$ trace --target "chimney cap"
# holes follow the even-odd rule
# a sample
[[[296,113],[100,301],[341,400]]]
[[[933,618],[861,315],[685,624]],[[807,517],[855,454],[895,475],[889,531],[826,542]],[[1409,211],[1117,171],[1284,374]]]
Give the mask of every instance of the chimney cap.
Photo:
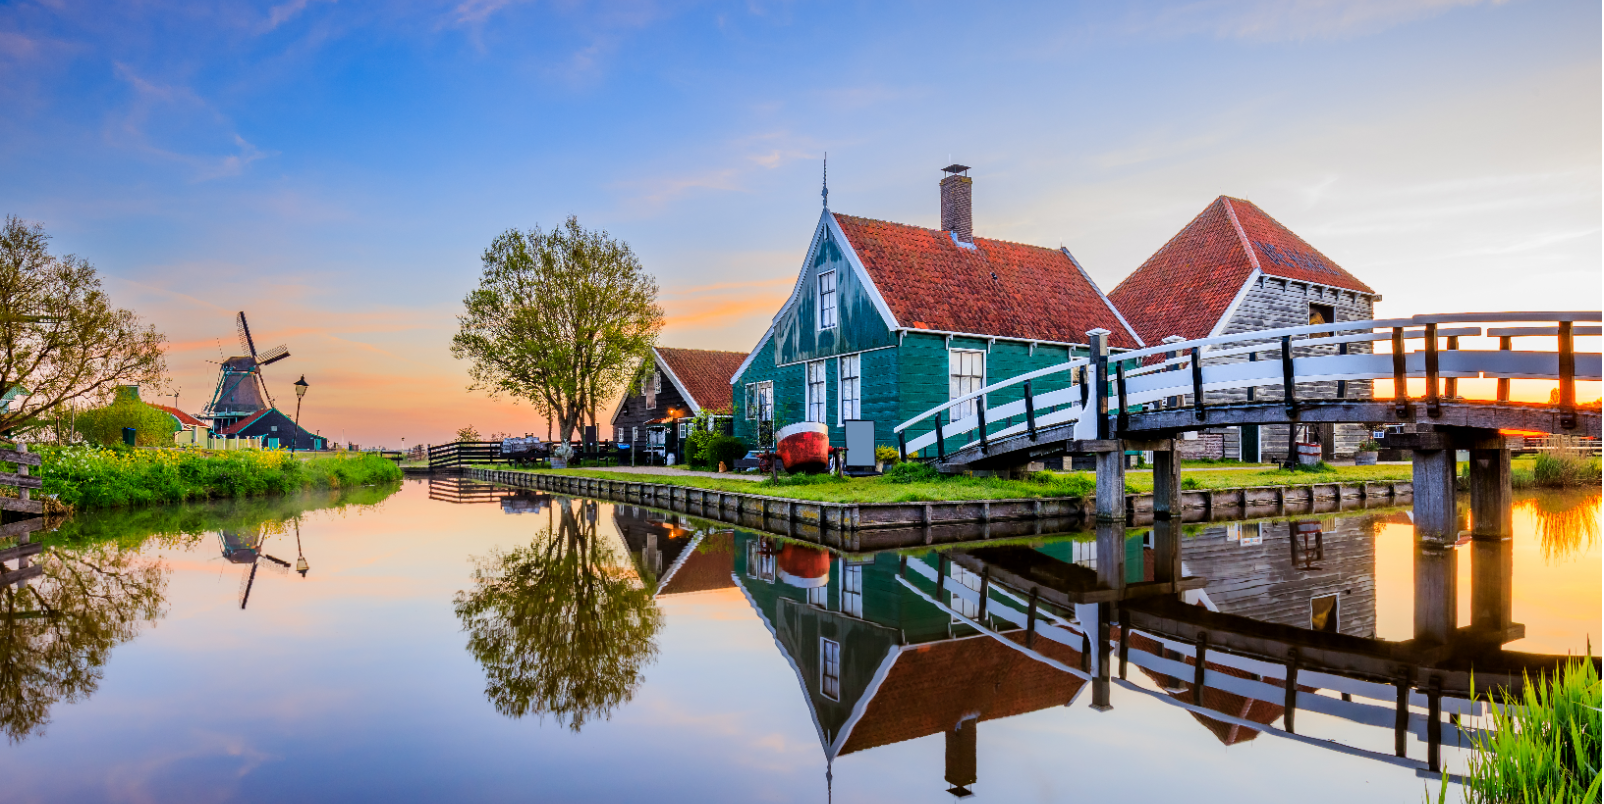
[[[942,171],[951,174],[957,174],[965,172],[971,169],[971,167],[955,163],[942,169]]]

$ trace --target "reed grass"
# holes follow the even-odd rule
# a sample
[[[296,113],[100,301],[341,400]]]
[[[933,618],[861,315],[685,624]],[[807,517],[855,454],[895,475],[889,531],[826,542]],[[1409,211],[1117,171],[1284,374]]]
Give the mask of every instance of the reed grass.
[[[1558,491],[1538,495],[1530,501],[1543,557],[1549,563],[1566,560],[1593,547],[1599,540],[1601,533],[1600,515],[1601,497],[1600,492]]]
[[[1488,694],[1490,728],[1477,737],[1465,781],[1465,800],[1470,804],[1591,804],[1600,800],[1601,704],[1601,683],[1592,655],[1572,658],[1551,675],[1539,673],[1535,681],[1528,677],[1521,694],[1511,695],[1499,689]],[[1446,799],[1446,779],[1438,800]]]

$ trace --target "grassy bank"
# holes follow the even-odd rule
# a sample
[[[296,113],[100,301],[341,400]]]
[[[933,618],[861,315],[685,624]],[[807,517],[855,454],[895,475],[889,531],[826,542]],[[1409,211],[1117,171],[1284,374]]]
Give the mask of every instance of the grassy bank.
[[[221,452],[198,450],[42,446],[36,450],[42,457],[43,494],[56,494],[61,501],[80,510],[206,499],[285,494],[310,489],[336,489],[399,481],[403,473],[392,461],[372,454],[344,454],[299,458],[279,450],[244,450]]]
[[[1465,782],[1466,801],[1475,804],[1492,804],[1504,802],[1550,802],[1567,804],[1599,801],[1600,791],[1601,710],[1601,682],[1591,657],[1572,659],[1554,674],[1529,679],[1521,696],[1489,695],[1491,730],[1477,740]],[[1447,799],[1445,782],[1438,801]]]
[[[830,476],[783,476],[778,483],[690,476],[622,473],[598,469],[538,470],[550,473],[748,493],[803,500],[849,503],[906,502],[1091,496],[1096,486],[1092,472],[1041,472],[1022,480],[936,475],[932,472],[907,471],[878,477],[843,479]],[[1328,467],[1327,471],[1247,470],[1185,472],[1182,484],[1189,488],[1209,489],[1248,486],[1288,486],[1324,483],[1410,479],[1409,467]],[[1152,472],[1133,471],[1127,475],[1127,492],[1143,493],[1152,491]],[[487,469],[506,470],[503,466],[480,466]]]

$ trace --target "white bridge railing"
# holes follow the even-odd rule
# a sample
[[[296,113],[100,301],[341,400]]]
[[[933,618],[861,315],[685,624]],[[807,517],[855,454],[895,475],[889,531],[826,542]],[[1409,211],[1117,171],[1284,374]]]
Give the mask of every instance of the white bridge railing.
[[[1600,353],[1576,353],[1574,338],[1601,335],[1600,326],[1577,326],[1577,322],[1601,322],[1600,311],[1577,312],[1509,312],[1421,315],[1408,318],[1342,322],[1257,331],[1177,342],[1110,355],[1097,331],[1090,333],[1096,354],[1006,379],[936,406],[894,427],[903,455],[935,446],[941,460],[947,459],[949,439],[963,439],[952,452],[1029,432],[1033,439],[1038,429],[1074,423],[1074,439],[1110,439],[1109,413],[1117,413],[1116,430],[1123,431],[1130,408],[1190,395],[1197,422],[1207,421],[1208,391],[1245,390],[1251,402],[1256,388],[1280,386],[1280,402],[1294,415],[1299,404],[1298,384],[1336,381],[1338,399],[1347,398],[1347,382],[1391,379],[1400,417],[1408,414],[1408,379],[1424,379],[1428,416],[1438,416],[1442,397],[1456,397],[1458,378],[1497,378],[1497,401],[1508,401],[1510,379],[1558,381],[1562,428],[1574,428],[1575,382],[1604,379]],[[1515,338],[1550,337],[1558,341],[1553,351],[1515,350]],[[1499,349],[1460,349],[1460,337],[1499,337]],[[987,395],[1021,385],[1021,399],[987,408]],[[1032,381],[1066,374],[1066,387],[1033,394]],[[1391,353],[1353,352],[1352,345],[1389,341]],[[930,431],[909,438],[909,429],[929,419]],[[1539,326],[1484,328],[1480,324],[1544,324]],[[994,429],[993,424],[1021,416],[1025,421]],[[972,407],[974,412],[950,421],[953,411]]]

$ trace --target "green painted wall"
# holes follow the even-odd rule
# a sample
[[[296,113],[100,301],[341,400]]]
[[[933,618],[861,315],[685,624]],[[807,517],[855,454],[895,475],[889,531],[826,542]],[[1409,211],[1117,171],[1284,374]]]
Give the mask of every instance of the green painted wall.
[[[777,363],[786,364],[857,352],[896,344],[896,339],[855,272],[848,263],[839,245],[826,229],[822,241],[806,268],[798,303],[776,323],[773,338],[777,345]],[[818,325],[818,276],[830,270],[835,273],[838,322],[834,328],[820,329]]]

